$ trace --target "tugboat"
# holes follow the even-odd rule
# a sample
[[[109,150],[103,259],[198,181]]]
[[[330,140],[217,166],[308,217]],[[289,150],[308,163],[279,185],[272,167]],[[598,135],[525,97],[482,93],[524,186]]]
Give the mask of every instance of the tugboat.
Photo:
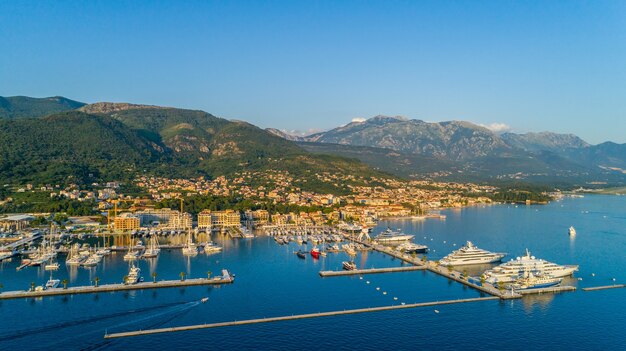
[[[311,249],[310,253],[313,258],[318,259],[319,259],[320,255],[320,251],[318,247],[315,247]]]
[[[306,253],[304,251],[300,250],[296,252],[296,255],[301,259],[305,259],[306,257]]]

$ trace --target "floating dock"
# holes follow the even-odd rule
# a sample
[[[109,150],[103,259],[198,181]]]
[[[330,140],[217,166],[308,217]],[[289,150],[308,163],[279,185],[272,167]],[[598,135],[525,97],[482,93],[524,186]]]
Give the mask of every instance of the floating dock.
[[[583,291],[594,291],[610,289],[622,288],[626,288],[626,284],[614,284],[616,285],[602,286],[592,287],[582,288]]]
[[[205,329],[233,326],[254,324],[296,320],[325,317],[376,312],[423,307],[455,304],[494,300],[500,299],[497,297],[483,297],[481,298],[475,298],[451,300],[388,306],[376,307],[338,311],[324,312],[297,315],[246,320],[195,325],[145,330],[107,334],[103,337],[108,339],[113,338],[120,338],[165,333]]]
[[[320,276],[325,277],[346,276],[368,274],[386,273],[399,272],[404,272],[420,270],[424,270],[427,268],[423,266],[406,266],[402,267],[375,268],[367,269],[348,270],[336,271],[320,271],[319,274]]]
[[[38,291],[10,291],[0,293],[0,300],[42,297],[65,295],[84,294],[108,292],[164,288],[185,287],[189,286],[212,285],[216,285],[229,284],[234,282],[234,278],[232,277],[217,277],[209,279],[205,278],[201,278],[180,280],[166,280],[154,282],[142,282],[135,284],[108,284],[96,286],[82,286],[63,288],[54,288]]]

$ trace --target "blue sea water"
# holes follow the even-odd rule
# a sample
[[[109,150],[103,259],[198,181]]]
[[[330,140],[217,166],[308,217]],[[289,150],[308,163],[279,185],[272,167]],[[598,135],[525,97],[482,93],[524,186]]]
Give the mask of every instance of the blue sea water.
[[[484,296],[479,292],[429,272],[422,271],[347,277],[319,278],[318,270],[340,270],[345,254],[330,254],[325,258],[300,260],[293,254],[298,245],[280,246],[267,236],[248,240],[215,237],[224,247],[223,253],[186,258],[179,250],[163,251],[156,261],[139,261],[144,277],[149,281],[151,272],[156,271],[159,279],[178,279],[181,270],[190,278],[203,277],[210,271],[215,275],[225,267],[236,274],[235,284],[211,287],[193,287],[0,301],[0,349],[39,350],[61,349],[72,350],[236,349],[283,350],[307,348],[383,350],[523,350],[574,349],[587,350],[626,349],[626,289],[536,295],[508,301],[485,301],[454,305],[431,307],[212,329],[110,340],[103,338],[104,333],[368,307]],[[430,259],[440,258],[470,240],[481,248],[509,253],[508,259],[522,255],[527,247],[535,256],[562,264],[580,264],[580,271],[566,283],[582,287],[626,283],[626,196],[588,196],[554,202],[544,206],[486,206],[444,211],[446,219],[382,221],[374,232],[379,232],[390,226],[416,235],[415,241],[431,247]],[[54,278],[68,279],[71,285],[89,285],[97,275],[103,284],[119,282],[129,269],[118,252],[93,270],[82,269],[68,270],[63,263]],[[0,280],[4,291],[27,289],[31,281],[42,285],[49,277],[42,269],[29,268],[16,272],[17,261],[0,265]],[[356,261],[360,268],[398,266],[402,263],[376,252],[359,253]],[[568,229],[572,224],[579,233],[570,239]],[[197,301],[206,296],[210,300],[203,304]]]

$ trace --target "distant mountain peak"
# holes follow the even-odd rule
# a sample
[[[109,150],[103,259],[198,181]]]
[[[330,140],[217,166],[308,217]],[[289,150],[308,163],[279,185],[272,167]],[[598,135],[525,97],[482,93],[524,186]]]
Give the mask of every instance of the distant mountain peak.
[[[92,103],[94,104],[85,105],[78,110],[88,113],[109,113],[113,112],[130,110],[139,109],[169,109],[166,107],[151,105],[146,105],[126,103],[102,102]]]
[[[401,122],[405,122],[409,120],[405,117],[401,116],[393,116],[377,115],[366,120],[365,122],[368,123],[388,123]]]

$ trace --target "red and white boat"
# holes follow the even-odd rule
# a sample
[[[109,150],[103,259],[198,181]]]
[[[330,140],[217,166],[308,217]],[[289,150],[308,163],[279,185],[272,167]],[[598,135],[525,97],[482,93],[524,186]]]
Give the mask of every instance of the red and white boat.
[[[313,258],[318,259],[319,259],[320,255],[320,251],[318,247],[315,247],[311,249],[310,253]]]

